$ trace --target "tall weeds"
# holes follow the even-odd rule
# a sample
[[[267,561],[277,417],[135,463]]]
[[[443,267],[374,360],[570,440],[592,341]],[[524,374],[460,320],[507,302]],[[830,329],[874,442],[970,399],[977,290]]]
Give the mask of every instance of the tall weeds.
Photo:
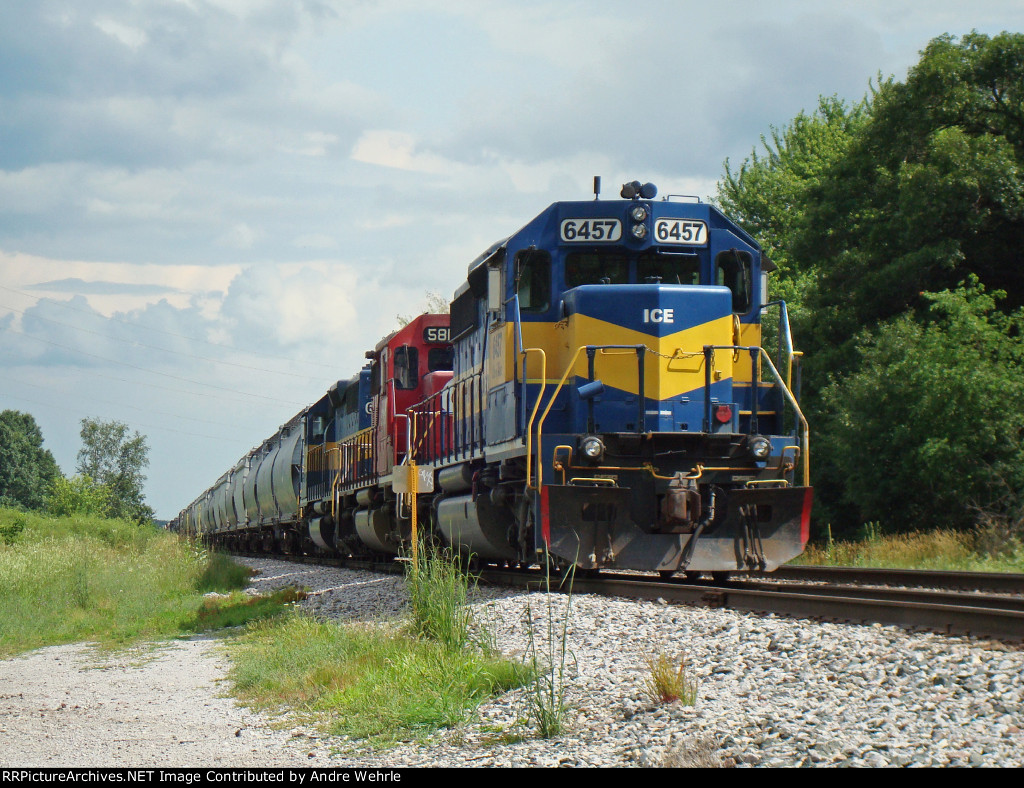
[[[53,517],[0,509],[0,656],[42,646],[89,639],[115,645],[139,639],[174,636],[194,629],[205,591],[226,591],[246,585],[246,570],[153,527],[90,516]]]
[[[528,636],[527,662],[534,676],[528,697],[528,717],[535,725],[539,735],[543,738],[553,738],[565,730],[568,705],[566,700],[567,684],[567,671],[574,658],[569,648],[568,627],[571,615],[572,593],[575,566],[571,567],[562,579],[562,584],[568,582],[564,613],[556,614],[551,586],[552,557],[545,554],[545,594],[546,614],[541,621],[542,633],[538,636],[537,625],[532,604],[528,600],[525,613]]]
[[[450,552],[423,549],[417,562],[409,561],[406,565],[406,579],[411,611],[411,623],[414,634],[437,642],[452,650],[464,649],[470,643],[474,621],[472,612],[467,603],[470,580],[460,569]]]

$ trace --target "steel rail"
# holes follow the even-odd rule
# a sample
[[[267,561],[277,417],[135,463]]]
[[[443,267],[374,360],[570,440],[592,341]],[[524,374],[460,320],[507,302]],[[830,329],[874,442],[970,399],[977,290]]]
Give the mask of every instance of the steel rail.
[[[772,572],[752,576],[767,579],[836,582],[968,590],[989,591],[1024,594],[1024,574],[894,569],[847,567],[783,566]]]
[[[805,584],[781,581],[777,583],[740,578],[729,582],[727,587],[731,589],[757,591],[803,593],[820,596],[834,596],[867,598],[897,602],[907,602],[1024,611],[1024,597],[1011,595],[1000,595],[975,592],[966,593],[947,590],[926,590],[902,587],[868,587],[828,584]]]
[[[805,586],[798,591],[788,585],[779,590],[750,589],[737,585],[711,585],[656,581],[639,576],[602,575],[597,577],[573,577],[571,584],[552,577],[550,591],[585,593],[672,602],[758,613],[770,613],[854,623],[878,623],[940,632],[944,634],[961,634],[1024,641],[1024,599],[1013,609],[987,607],[970,604],[970,595],[959,597],[961,604],[882,599],[874,589],[874,595],[862,595],[859,588],[835,589],[834,593],[816,593],[815,586]],[[482,575],[483,579],[514,585],[524,585],[531,590],[542,590],[548,587],[545,578],[536,570],[529,573],[488,569]]]

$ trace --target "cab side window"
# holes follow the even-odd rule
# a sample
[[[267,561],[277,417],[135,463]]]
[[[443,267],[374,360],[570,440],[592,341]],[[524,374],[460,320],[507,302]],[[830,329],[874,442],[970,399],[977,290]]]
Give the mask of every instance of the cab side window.
[[[524,312],[544,312],[550,307],[551,295],[551,258],[547,252],[531,250],[519,252],[515,257],[516,267],[516,277],[515,288],[518,296],[520,310]]]
[[[418,349],[413,346],[402,346],[395,349],[394,356],[394,376],[396,389],[414,389],[418,384]]]
[[[753,296],[752,279],[752,255],[746,252],[733,249],[717,254],[715,268],[715,283],[729,288],[732,293],[732,312],[739,314],[745,314],[750,310]]]

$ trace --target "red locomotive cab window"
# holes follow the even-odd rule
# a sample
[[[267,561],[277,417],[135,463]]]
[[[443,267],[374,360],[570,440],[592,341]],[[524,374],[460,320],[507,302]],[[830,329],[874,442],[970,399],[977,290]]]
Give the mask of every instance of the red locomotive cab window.
[[[411,346],[401,346],[394,350],[394,377],[396,389],[407,390],[416,388],[419,381],[418,358],[418,348]]]

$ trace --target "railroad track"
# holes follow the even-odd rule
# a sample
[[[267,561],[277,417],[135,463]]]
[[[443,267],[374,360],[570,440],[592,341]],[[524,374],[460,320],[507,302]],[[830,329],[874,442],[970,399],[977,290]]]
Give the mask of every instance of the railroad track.
[[[670,602],[853,623],[878,623],[949,634],[960,634],[1024,641],[1024,575],[825,567],[783,567],[775,572],[734,577],[724,581],[656,578],[650,575],[603,572],[596,574],[574,574],[571,585],[552,573],[550,583],[551,591],[585,593]],[[542,571],[487,568],[481,572],[481,582],[541,589],[549,586]],[[288,560],[391,572],[402,571],[401,565],[308,556],[290,556]],[[251,557],[269,557],[255,553]]]
[[[595,577],[573,577],[572,592],[652,599],[747,611],[856,623],[879,623],[951,634],[962,634],[1024,641],[1024,575],[1016,575],[971,577],[972,573],[912,573],[881,570],[864,575],[865,570],[844,568],[802,567],[723,581],[694,581],[654,579],[649,576],[602,573]],[[529,578],[519,571],[487,570],[482,576],[490,581],[524,584],[530,587],[543,587],[546,581],[536,569]],[[979,593],[972,589],[989,588],[995,583],[1003,593]],[[929,585],[934,589],[910,588],[906,585]],[[552,580],[552,591],[559,584]]]

